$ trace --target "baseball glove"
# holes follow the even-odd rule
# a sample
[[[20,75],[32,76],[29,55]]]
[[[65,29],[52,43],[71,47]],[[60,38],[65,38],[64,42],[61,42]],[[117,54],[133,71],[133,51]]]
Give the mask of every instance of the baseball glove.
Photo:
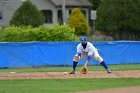
[[[80,72],[82,74],[87,74],[88,70],[86,66],[82,66],[84,67],[81,67]]]

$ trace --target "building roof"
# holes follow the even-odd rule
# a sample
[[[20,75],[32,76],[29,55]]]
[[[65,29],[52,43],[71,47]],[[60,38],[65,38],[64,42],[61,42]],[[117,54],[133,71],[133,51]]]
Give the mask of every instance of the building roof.
[[[81,6],[88,7],[93,5],[87,0],[65,0],[66,2],[65,1],[67,7],[68,6]],[[63,2],[63,0],[49,0],[56,6],[62,6]]]

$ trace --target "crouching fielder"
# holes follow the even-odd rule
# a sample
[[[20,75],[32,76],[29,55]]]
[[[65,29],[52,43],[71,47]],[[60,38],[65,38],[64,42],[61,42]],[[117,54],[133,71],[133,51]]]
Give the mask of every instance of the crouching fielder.
[[[81,42],[82,43],[78,44],[77,48],[77,52],[73,59],[73,66],[72,71],[68,74],[75,74],[75,72],[78,61],[79,60],[86,57],[87,58],[85,64],[85,66],[87,66],[91,58],[95,59],[97,61],[106,69],[107,73],[111,73],[111,71],[106,64],[103,59],[99,54],[96,48],[89,42],[87,42],[87,38],[86,37],[82,37],[80,40]]]

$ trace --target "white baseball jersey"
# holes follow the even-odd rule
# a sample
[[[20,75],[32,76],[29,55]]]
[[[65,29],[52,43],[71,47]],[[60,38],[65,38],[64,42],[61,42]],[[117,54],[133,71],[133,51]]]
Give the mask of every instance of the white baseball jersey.
[[[78,44],[78,46],[77,46],[77,54],[75,56],[78,56],[78,53],[82,53],[81,57],[79,59],[86,57],[84,55],[88,55],[88,56],[91,55],[93,59],[93,58],[96,60],[100,63],[103,61],[103,58],[99,54],[96,48],[90,42],[87,42],[87,45],[85,49],[83,47],[81,43],[80,44]],[[78,62],[78,60],[73,59],[73,61],[75,61]],[[86,56],[87,57],[87,56]]]
[[[92,54],[98,50],[89,42],[87,42],[87,45],[85,49],[83,47],[81,43],[79,45],[78,43],[77,49],[77,53],[88,53],[88,55],[94,55]]]

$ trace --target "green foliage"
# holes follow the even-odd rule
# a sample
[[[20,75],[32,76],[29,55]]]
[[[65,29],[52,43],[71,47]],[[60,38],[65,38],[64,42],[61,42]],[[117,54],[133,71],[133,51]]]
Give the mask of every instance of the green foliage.
[[[0,31],[2,31],[2,26],[0,26]]]
[[[28,0],[24,2],[23,3],[18,9],[17,9],[12,18],[10,22],[11,25],[18,26],[26,26],[30,25],[34,27],[37,27],[43,24],[44,23],[43,20],[44,18],[41,12],[39,11],[38,10],[36,6],[32,4],[29,0]]]
[[[92,9],[95,10],[96,10],[102,1],[103,0],[89,0],[93,5]]]
[[[114,36],[116,38],[125,39],[133,39],[134,36],[136,40],[140,40],[139,36],[140,30],[140,25],[139,27],[140,21],[140,0],[104,0],[101,4],[97,10],[97,17],[96,26],[96,30],[100,30],[110,34]]]
[[[74,27],[75,29],[75,34],[78,35],[88,35],[89,31],[89,27],[85,17],[84,16],[79,8],[74,8],[72,11],[72,12],[69,17],[68,22],[68,23],[70,27]]]
[[[78,39],[74,33],[75,32],[74,28],[72,28],[66,25],[55,25],[57,26],[49,27],[50,28],[42,27],[34,28],[30,26],[23,26],[15,27],[13,26],[7,27],[3,30],[5,31],[0,32],[0,37],[1,37],[0,41],[3,42],[18,42],[33,41],[73,41],[78,40]]]

